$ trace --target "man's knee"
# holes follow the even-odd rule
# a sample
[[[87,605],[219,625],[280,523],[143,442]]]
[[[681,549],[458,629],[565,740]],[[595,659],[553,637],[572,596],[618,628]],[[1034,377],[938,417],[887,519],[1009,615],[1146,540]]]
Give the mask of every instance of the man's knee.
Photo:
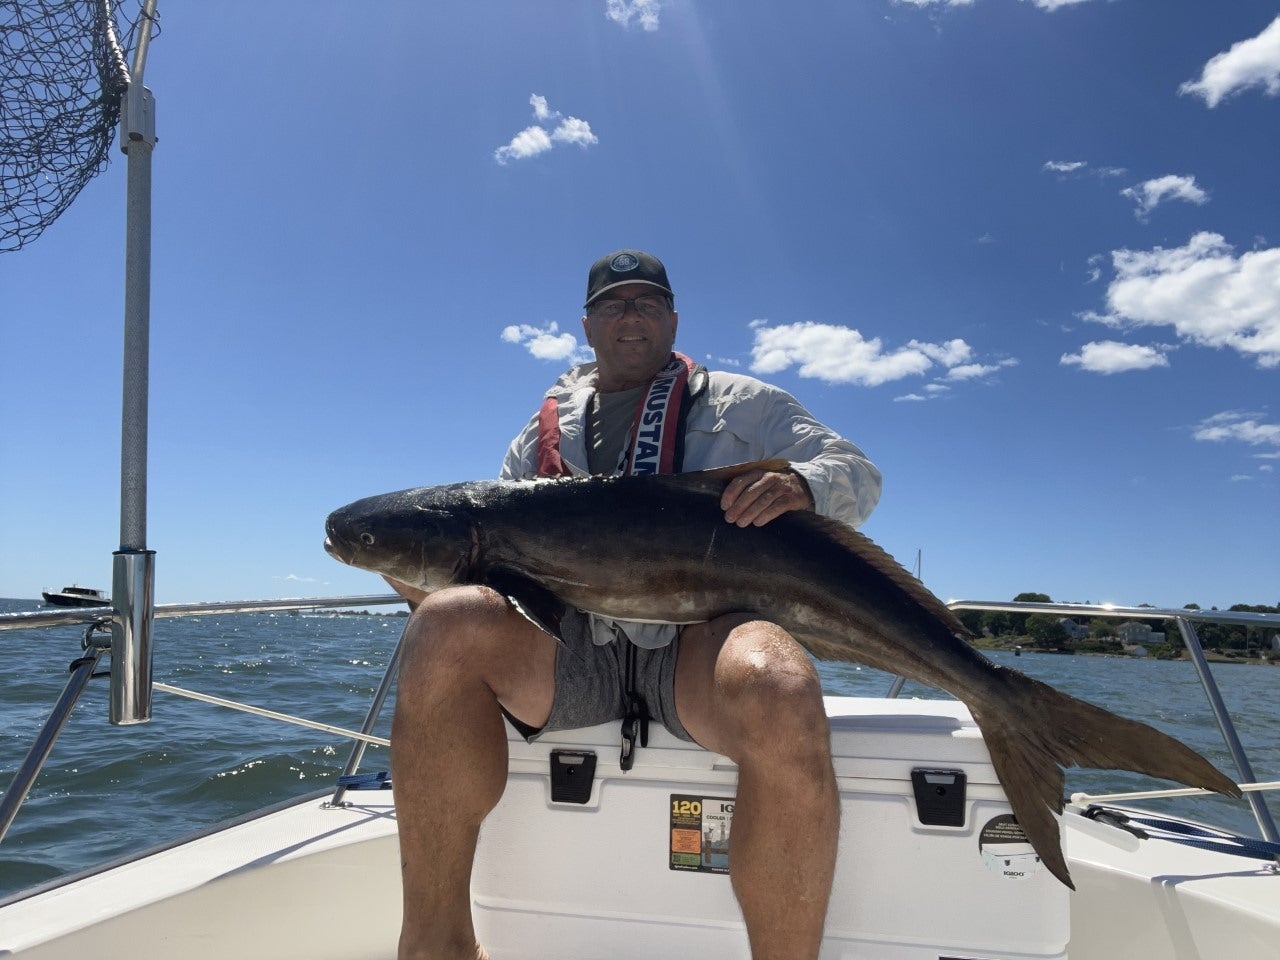
[[[430,594],[412,614],[405,630],[399,677],[398,710],[429,706],[456,696],[490,695],[527,724],[538,727],[549,712],[554,689],[557,641],[522,616],[503,595],[485,586],[468,585],[448,588]]]
[[[496,655],[494,648],[502,645],[510,632],[512,610],[506,598],[489,588],[475,585],[464,585],[439,590],[427,596],[412,613],[405,630],[400,677],[411,676],[423,679],[442,673],[485,671],[490,658]]]
[[[731,723],[744,748],[793,755],[813,753],[818,759],[829,754],[829,730],[822,698],[821,682],[813,663],[800,645],[780,628],[768,623],[753,622],[737,627],[722,649],[716,667],[716,687],[724,709],[732,715]]]

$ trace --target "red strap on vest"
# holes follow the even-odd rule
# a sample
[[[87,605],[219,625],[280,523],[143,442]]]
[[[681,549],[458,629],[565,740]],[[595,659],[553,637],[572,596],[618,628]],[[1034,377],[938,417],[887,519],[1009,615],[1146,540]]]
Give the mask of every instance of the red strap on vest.
[[[547,397],[541,407],[539,413],[538,443],[537,452],[537,475],[543,477],[571,476],[571,471],[564,463],[560,453],[560,431],[558,409],[558,403],[555,397]]]
[[[633,427],[625,451],[625,474],[673,473],[675,469],[676,451],[682,424],[681,412],[686,386],[695,366],[694,361],[676,351],[669,362],[658,372],[639,402]],[[538,415],[537,475],[543,477],[571,476],[572,472],[565,464],[560,454],[561,435],[557,399],[551,395],[544,400]]]

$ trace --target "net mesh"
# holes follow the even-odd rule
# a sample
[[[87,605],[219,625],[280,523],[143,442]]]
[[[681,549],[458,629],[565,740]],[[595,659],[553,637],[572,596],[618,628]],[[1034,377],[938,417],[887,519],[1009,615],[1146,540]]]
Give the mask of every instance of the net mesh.
[[[14,251],[32,241],[70,205],[89,180],[106,167],[120,111],[120,100],[130,80],[124,52],[129,49],[141,14],[141,5],[126,10],[108,0],[0,0],[0,223],[0,253]]]

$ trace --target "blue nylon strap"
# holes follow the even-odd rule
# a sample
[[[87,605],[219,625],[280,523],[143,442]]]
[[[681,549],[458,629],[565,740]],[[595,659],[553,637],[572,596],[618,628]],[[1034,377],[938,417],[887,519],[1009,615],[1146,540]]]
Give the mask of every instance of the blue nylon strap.
[[[1280,858],[1280,844],[1256,838],[1233,834],[1181,821],[1152,816],[1137,816],[1131,813],[1103,807],[1089,807],[1090,817],[1109,822],[1149,839],[1160,839],[1227,854],[1251,858],[1272,860]],[[1141,824],[1144,829],[1140,832],[1126,824]]]
[[[345,775],[338,778],[338,785],[349,790],[378,790],[392,788],[390,771],[380,771],[382,772]]]

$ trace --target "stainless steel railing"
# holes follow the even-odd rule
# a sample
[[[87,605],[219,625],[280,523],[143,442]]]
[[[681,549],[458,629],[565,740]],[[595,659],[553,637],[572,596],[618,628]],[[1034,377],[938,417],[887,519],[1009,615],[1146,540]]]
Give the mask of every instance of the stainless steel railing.
[[[72,673],[53,709],[0,801],[0,837],[2,841],[42,768],[79,697],[87,686],[102,656],[119,647],[115,640],[109,645],[94,637],[110,625],[117,632],[122,613],[114,608],[92,607],[0,614],[0,631],[88,624],[83,645],[87,653],[72,664]],[[361,607],[404,602],[399,595],[352,596],[331,598],[308,598],[157,605],[152,609],[156,619],[252,612],[276,612]],[[372,730],[394,673],[396,661],[394,656],[361,734],[367,736]],[[150,701],[152,682],[149,668],[139,675],[147,689],[133,691],[135,696]],[[354,769],[363,753],[364,741],[357,741],[359,751],[348,765]],[[341,798],[341,790],[334,801]]]
[[[380,594],[322,598],[295,598],[241,601],[225,601],[155,605],[154,614],[156,619],[189,616],[203,616],[252,612],[276,612],[347,608],[404,603],[404,598],[394,594]],[[112,609],[103,607],[49,609],[29,612],[0,613],[0,631],[38,628],[109,622],[113,615]]]
[[[1029,614],[1039,613],[1062,617],[1083,616],[1095,618],[1172,620],[1176,624],[1227,747],[1238,772],[1240,783],[1255,782],[1255,774],[1210,669],[1193,622],[1230,624],[1280,629],[1280,615],[1232,611],[1184,609],[1060,603],[953,601],[946,605],[954,611],[1013,612]],[[1248,792],[1245,796],[1264,839],[1280,843],[1280,835],[1261,792]],[[896,696],[902,686],[902,678],[895,678],[889,696]]]
[[[1243,783],[1255,781],[1253,769],[1210,670],[1192,621],[1263,627],[1280,629],[1280,615],[1229,611],[1174,609],[1106,605],[1020,602],[953,601],[947,605],[954,611],[966,610],[1124,619],[1174,620],[1197,671],[1199,679]],[[117,614],[112,608],[71,608],[0,615],[0,631],[91,624],[84,641],[88,654],[73,664],[73,674],[49,718],[0,803],[0,840],[8,829],[20,805],[35,780],[71,710],[107,647],[90,642],[94,632],[110,623]],[[156,618],[261,612],[276,612],[359,607],[400,603],[403,598],[393,594],[321,598],[301,598],[156,605],[153,612]],[[343,772],[348,775],[356,771],[389,692],[398,666],[400,647],[398,643],[359,732],[335,730],[356,740]],[[1250,792],[1245,795],[1264,839],[1280,842],[1275,823],[1260,793]],[[895,677],[887,696],[896,698],[905,680]],[[346,788],[339,785],[329,804],[340,805]]]

